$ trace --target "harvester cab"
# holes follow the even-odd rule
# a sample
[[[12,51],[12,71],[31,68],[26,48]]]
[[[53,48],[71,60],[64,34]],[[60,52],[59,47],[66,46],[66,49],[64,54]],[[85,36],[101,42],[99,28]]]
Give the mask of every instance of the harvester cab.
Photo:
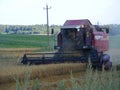
[[[57,46],[59,47],[58,49],[68,50],[70,51],[71,50],[76,50],[80,51],[82,49],[93,49],[91,48],[95,47],[100,49],[102,47],[96,47],[97,44],[97,40],[100,39],[102,39],[98,41],[102,41],[102,42],[99,43],[101,46],[103,43],[103,41],[104,41],[106,52],[108,48],[108,44],[107,33],[109,32],[109,28],[108,28],[104,26],[92,25],[89,20],[85,19],[86,20],[67,20],[63,26],[62,25],[61,30],[57,37]],[[105,42],[102,38],[106,39]]]
[[[91,36],[90,38],[91,35],[89,34],[92,34],[92,31],[89,25],[80,25],[78,26],[65,26],[61,27],[61,31],[58,35],[58,41],[57,39],[58,43],[58,47],[59,47],[64,50],[70,50],[68,51],[73,50],[75,50],[84,49],[82,48],[87,49],[91,47]]]
[[[37,54],[32,54],[34,57],[27,57],[31,54],[25,54],[23,58],[22,63],[25,64],[29,62],[30,63],[38,63],[42,64],[49,63],[56,63],[73,62],[83,62],[88,63],[90,58],[90,62],[91,61],[93,67],[96,68],[102,68],[103,64],[105,67],[105,69],[110,69],[112,65],[112,64],[110,61],[110,56],[104,52],[108,51],[109,44],[108,39],[109,28],[105,26],[97,25],[92,25],[90,21],[87,19],[83,19],[79,20],[67,20],[60,29],[60,31],[57,36],[57,49],[58,49],[56,53],[43,53],[36,57],[35,56]],[[53,35],[54,31],[52,28],[52,33]],[[47,55],[49,56],[46,56]],[[50,57],[51,56],[53,57]]]

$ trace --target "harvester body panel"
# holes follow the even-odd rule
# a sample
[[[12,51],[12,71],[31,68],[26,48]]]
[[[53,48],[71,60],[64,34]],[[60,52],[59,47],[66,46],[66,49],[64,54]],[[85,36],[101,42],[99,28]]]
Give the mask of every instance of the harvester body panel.
[[[94,46],[97,50],[99,52],[103,52],[108,51],[109,47],[108,35],[103,32],[94,32],[94,42],[95,40]]]

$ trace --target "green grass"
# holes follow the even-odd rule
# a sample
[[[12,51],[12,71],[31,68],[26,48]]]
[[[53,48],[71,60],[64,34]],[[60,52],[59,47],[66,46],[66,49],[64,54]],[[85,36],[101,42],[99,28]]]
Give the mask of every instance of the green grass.
[[[120,35],[115,35],[117,36],[110,36],[109,39],[109,45],[111,49],[120,49]]]
[[[48,37],[44,35],[0,35],[0,48],[47,48],[48,47],[48,43],[47,40],[48,42]],[[50,47],[53,47],[53,38],[54,37],[50,36],[49,35]]]

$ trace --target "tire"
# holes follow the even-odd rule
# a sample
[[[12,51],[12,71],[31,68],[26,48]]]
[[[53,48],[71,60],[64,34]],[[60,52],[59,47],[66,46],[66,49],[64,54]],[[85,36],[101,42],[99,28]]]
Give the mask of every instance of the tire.
[[[104,64],[104,69],[106,70],[110,70],[112,66],[112,62],[109,61]]]
[[[105,64],[106,63],[110,61],[110,56],[107,54],[103,54],[101,59],[100,62]]]

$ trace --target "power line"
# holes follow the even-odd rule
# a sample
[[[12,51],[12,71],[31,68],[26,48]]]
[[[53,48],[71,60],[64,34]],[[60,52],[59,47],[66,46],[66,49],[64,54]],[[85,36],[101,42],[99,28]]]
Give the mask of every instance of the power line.
[[[47,3],[45,8],[42,9],[46,9],[46,13],[47,25],[47,32],[48,42],[48,46],[50,49],[50,47],[49,34],[50,34],[49,31],[49,15],[48,10],[52,8],[50,7],[48,7]]]

